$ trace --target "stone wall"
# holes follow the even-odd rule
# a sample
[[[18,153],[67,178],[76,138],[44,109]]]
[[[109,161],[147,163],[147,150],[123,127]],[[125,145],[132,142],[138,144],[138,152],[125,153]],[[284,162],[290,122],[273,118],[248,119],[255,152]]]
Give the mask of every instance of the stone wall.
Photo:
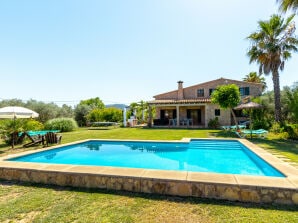
[[[297,189],[257,186],[247,186],[218,183],[211,183],[182,180],[156,179],[142,177],[120,176],[98,174],[79,173],[69,172],[36,170],[16,168],[8,168],[0,167],[0,179],[21,181],[46,184],[50,184],[62,186],[67,186],[104,189],[119,190],[147,193],[181,196],[187,196],[237,201],[259,203],[273,203],[293,205],[293,204],[298,205],[298,191]]]
[[[183,95],[183,98],[178,98],[178,89],[173,91],[167,92],[153,97],[157,100],[176,99],[174,100],[181,99],[192,99],[199,98],[197,95],[197,90],[200,89],[204,89],[204,97],[202,98],[208,98],[210,97],[209,93],[209,89],[214,89],[218,87],[218,86],[230,84],[235,84],[240,88],[245,87],[249,87],[250,89],[250,96],[255,96],[253,97],[260,96],[262,93],[262,86],[261,84],[251,83],[243,81],[239,81],[235,80],[221,78],[215,80],[195,85],[189,87],[183,88],[183,93],[180,93],[180,95]]]

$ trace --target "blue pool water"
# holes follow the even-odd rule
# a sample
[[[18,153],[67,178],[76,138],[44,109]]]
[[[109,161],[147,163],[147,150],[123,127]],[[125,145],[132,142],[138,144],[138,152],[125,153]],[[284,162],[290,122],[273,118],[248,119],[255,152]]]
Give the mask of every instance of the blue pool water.
[[[55,149],[36,153],[12,159],[13,161],[46,163],[61,164],[84,165],[103,166],[138,168],[166,170],[204,172],[250,175],[284,177],[284,175],[267,163],[238,141],[216,140],[192,140],[188,143],[143,142],[111,141],[90,140],[86,142],[62,147]]]

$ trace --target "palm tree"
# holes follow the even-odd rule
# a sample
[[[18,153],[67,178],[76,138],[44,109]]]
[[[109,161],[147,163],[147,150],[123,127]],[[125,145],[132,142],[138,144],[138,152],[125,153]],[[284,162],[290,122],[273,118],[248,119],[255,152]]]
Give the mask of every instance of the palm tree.
[[[255,83],[259,83],[263,84],[263,90],[267,87],[266,84],[265,78],[261,75],[263,74],[257,74],[257,72],[251,72],[243,78],[243,81]]]
[[[278,0],[276,1],[280,2],[280,6],[279,9],[284,12],[285,12],[291,9],[292,10],[295,12],[298,12],[298,0]]]
[[[280,92],[279,71],[284,69],[285,61],[291,57],[291,52],[297,52],[298,43],[298,39],[294,35],[295,29],[295,25],[292,21],[295,15],[292,15],[286,19],[284,19],[278,15],[272,15],[269,21],[258,21],[259,31],[253,33],[247,37],[251,42],[252,44],[247,54],[250,59],[250,63],[255,62],[259,64],[259,73],[272,74],[273,86],[274,87],[275,119],[276,122],[282,122],[281,111]]]

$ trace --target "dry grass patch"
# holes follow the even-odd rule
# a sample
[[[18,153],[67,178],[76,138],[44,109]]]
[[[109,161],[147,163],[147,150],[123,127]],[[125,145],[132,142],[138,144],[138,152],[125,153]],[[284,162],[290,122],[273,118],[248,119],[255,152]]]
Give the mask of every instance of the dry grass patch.
[[[208,208],[203,208],[198,205],[196,205],[189,203],[183,203],[171,201],[159,200],[161,201],[148,202],[152,205],[145,207],[139,212],[134,216],[135,222],[140,222],[144,223],[155,222],[171,223],[186,222],[192,223],[199,222],[204,222],[208,223],[213,221],[212,217],[209,216],[210,212]]]

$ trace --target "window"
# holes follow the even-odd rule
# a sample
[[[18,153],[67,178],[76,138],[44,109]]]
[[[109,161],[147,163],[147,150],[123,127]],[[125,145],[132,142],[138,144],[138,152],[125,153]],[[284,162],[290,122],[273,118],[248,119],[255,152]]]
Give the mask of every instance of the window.
[[[220,109],[215,109],[215,116],[220,116]]]
[[[250,92],[249,87],[241,87],[240,89],[239,87],[240,94],[241,96],[245,96],[250,95]]]
[[[212,92],[216,90],[214,89],[209,89],[209,96],[211,96]]]
[[[204,97],[204,89],[198,89],[197,92],[197,97]]]

